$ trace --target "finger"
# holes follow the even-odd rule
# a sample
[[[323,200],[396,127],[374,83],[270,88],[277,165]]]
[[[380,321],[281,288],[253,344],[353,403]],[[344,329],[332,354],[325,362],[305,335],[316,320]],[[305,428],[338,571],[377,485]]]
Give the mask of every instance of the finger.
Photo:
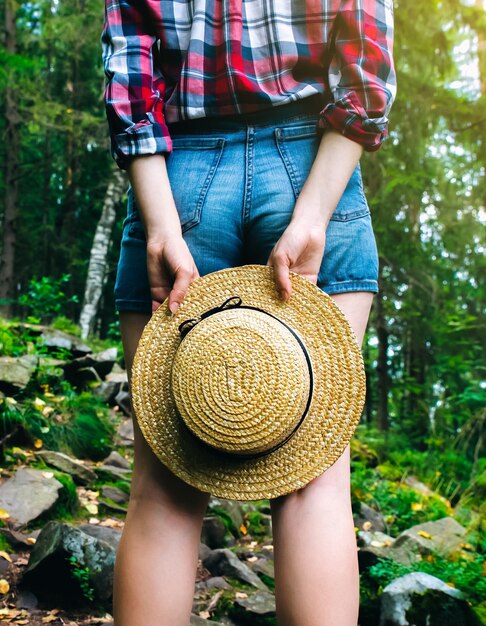
[[[174,283],[171,291],[169,295],[169,308],[172,313],[175,313],[179,307],[186,294],[193,277],[194,271],[181,267],[176,271]]]
[[[291,294],[292,288],[289,272],[289,265],[285,256],[279,255],[275,255],[273,260],[274,276],[277,290],[282,300],[287,301]]]

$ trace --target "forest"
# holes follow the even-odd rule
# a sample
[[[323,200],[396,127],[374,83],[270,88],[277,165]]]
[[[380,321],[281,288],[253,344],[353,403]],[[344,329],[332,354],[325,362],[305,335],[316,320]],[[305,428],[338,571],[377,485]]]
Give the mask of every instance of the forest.
[[[482,0],[395,0],[395,59],[399,91],[390,116],[390,137],[378,151],[364,154],[360,164],[379,251],[380,277],[363,346],[367,383],[366,403],[353,445],[353,500],[360,550],[372,560],[361,559],[362,626],[395,623],[379,617],[381,594],[390,581],[421,570],[462,591],[466,608],[453,608],[454,624],[486,624],[485,449],[486,395],[486,280],[486,6]],[[127,175],[112,162],[103,98],[104,79],[100,43],[104,7],[99,0],[0,0],[4,26],[0,41],[1,134],[0,219],[0,464],[4,483],[26,468],[41,470],[61,485],[51,507],[17,521],[0,490],[0,619],[20,624],[111,624],[109,593],[95,582],[88,563],[75,566],[73,604],[63,605],[66,592],[50,595],[40,581],[48,570],[52,589],[61,582],[47,569],[24,579],[41,604],[31,604],[21,587],[22,574],[39,533],[51,523],[70,525],[79,520],[114,531],[123,525],[133,453],[122,348],[113,292],[123,222],[127,208]],[[259,580],[250,582],[226,571],[228,589],[209,587],[210,555],[202,554],[192,624],[275,624],[270,561],[271,530],[268,501],[236,507],[227,502],[213,501],[205,519],[206,547],[235,552]],[[436,523],[445,518],[460,526],[441,530],[461,537],[455,548],[423,550],[418,545],[431,530],[417,529],[418,559],[385,556],[387,546],[417,526]],[[261,614],[248,607],[255,588],[271,606]],[[420,610],[438,620],[409,623],[445,624],[445,617],[423,603]],[[83,459],[90,476],[78,477],[71,464]]]

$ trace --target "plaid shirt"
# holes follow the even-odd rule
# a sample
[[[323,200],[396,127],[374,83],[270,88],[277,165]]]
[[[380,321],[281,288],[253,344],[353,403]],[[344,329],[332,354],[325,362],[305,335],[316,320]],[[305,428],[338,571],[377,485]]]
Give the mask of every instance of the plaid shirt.
[[[393,0],[198,0],[105,0],[105,20],[100,39],[105,77],[104,99],[111,140],[112,155],[119,167],[125,170],[128,158],[139,155],[171,152],[172,146],[168,125],[180,120],[253,111],[279,105],[317,93],[325,94],[324,107],[319,115],[319,127],[336,129],[369,151],[377,150],[388,135],[388,115],[396,95],[396,77],[393,59]]]

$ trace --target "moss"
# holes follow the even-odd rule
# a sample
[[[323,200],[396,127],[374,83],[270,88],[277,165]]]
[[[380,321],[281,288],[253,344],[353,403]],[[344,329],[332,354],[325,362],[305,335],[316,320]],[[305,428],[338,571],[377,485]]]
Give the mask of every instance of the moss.
[[[477,618],[468,605],[466,601],[459,601],[436,590],[432,590],[422,594],[415,594],[412,604],[406,614],[406,621],[417,626],[455,626],[458,624],[464,624],[468,626],[480,626]]]

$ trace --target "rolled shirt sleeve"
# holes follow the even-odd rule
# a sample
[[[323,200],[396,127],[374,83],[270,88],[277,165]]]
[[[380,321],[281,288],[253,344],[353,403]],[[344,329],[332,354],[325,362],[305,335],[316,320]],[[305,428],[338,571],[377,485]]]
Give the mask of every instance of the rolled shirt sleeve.
[[[330,53],[328,67],[328,81],[332,99],[320,112],[319,123],[320,128],[333,128],[362,145],[366,151],[376,151],[388,137],[388,116],[396,95],[397,88],[393,54],[393,41],[394,25],[393,0],[341,0],[339,9],[330,42]]]
[[[158,53],[158,42],[143,11],[143,3],[139,0],[105,0],[104,23],[100,39],[105,77],[104,100],[110,135],[112,156],[120,168],[125,170],[132,156],[171,152],[172,144],[164,115],[164,99],[165,83],[164,78],[153,59]]]

